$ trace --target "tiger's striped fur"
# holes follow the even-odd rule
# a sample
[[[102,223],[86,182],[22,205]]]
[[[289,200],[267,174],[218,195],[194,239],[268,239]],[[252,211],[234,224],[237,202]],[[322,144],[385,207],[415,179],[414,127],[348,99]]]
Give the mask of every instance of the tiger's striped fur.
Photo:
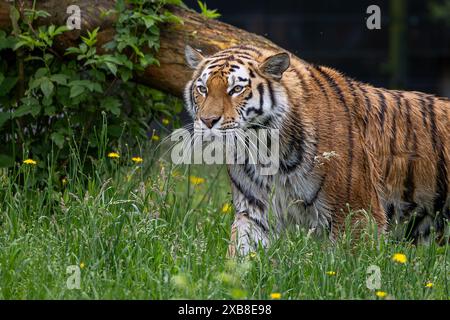
[[[270,242],[270,234],[276,235],[288,225],[294,223],[307,227],[317,233],[325,233],[334,240],[344,228],[350,211],[368,210],[382,233],[395,223],[407,223],[407,236],[416,240],[428,237],[434,228],[441,237],[450,214],[449,168],[450,156],[450,101],[446,98],[439,98],[425,93],[400,91],[377,88],[354,80],[330,68],[310,64],[292,55],[276,53],[253,47],[243,45],[229,48],[206,58],[190,47],[186,48],[187,61],[195,71],[185,90],[186,107],[193,117],[195,125],[203,130],[210,130],[209,126],[222,129],[275,127],[280,130],[280,169],[278,175],[262,176],[257,173],[257,165],[245,164],[227,165],[236,215],[232,228],[231,256],[236,253],[236,246],[242,255],[254,250],[258,242],[265,246]],[[350,217],[352,226],[364,222],[364,214],[355,214]],[[237,95],[226,91],[235,85],[236,81],[241,92]],[[269,211],[273,212],[275,219],[273,223],[269,220]]]

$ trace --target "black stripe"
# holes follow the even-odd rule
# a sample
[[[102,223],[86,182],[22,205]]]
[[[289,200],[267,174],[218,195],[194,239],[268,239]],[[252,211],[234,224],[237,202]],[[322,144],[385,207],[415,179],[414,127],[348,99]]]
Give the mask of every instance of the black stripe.
[[[253,96],[253,92],[251,91],[250,90],[248,96],[247,96],[243,99],[247,101],[250,100]]]
[[[243,188],[239,182],[235,180],[230,171],[229,170],[229,174],[230,180],[233,184],[238,190],[246,199],[251,205],[256,206],[262,213],[265,209],[265,206],[263,202],[255,197],[254,195],[250,193],[247,189]]]
[[[237,47],[242,50],[254,52],[255,53],[259,55],[257,56],[261,56],[263,54],[260,51],[252,47],[242,46]]]
[[[301,88],[302,86],[302,91],[304,92],[307,86],[306,87],[306,83],[304,77],[301,72],[300,72],[295,68],[294,67],[289,70],[291,70],[295,73],[297,78],[300,82]],[[310,73],[311,75],[311,71],[308,69]]]
[[[438,144],[438,134],[436,124],[434,108],[434,100],[430,95],[427,99],[427,101],[428,109],[430,117],[430,127],[431,139],[434,151],[437,152]]]
[[[325,173],[321,178],[319,185],[316,190],[312,197],[309,200],[305,201],[305,206],[309,206],[313,205],[316,200],[317,200],[318,196],[324,185],[327,175],[327,173]]]
[[[403,201],[407,202],[407,203],[412,205],[412,208],[409,209],[413,210],[416,206],[414,199],[415,186],[414,177],[414,172],[413,163],[415,156],[417,152],[417,137],[411,120],[410,107],[409,100],[405,99],[406,118],[407,124],[407,131],[405,139],[405,143],[407,147],[410,154],[407,165],[407,171],[404,183]],[[408,147],[411,141],[412,147]],[[411,137],[411,133],[413,133],[412,139]]]
[[[194,89],[194,81],[192,81],[189,91],[190,95],[191,107],[193,108],[193,112],[196,113],[196,105],[193,93]]]
[[[313,72],[315,71],[308,68],[309,73],[310,71],[310,76],[316,85],[319,87],[320,91],[321,92],[322,92],[325,97],[327,101],[328,104],[329,102],[329,98],[323,85],[318,78],[317,78],[315,73]],[[291,69],[294,70],[296,72],[297,76],[301,79],[302,83],[304,83],[304,81],[299,74],[296,69]]]
[[[361,85],[359,86],[358,86],[364,97],[365,105],[364,104],[365,113],[363,119],[364,133],[364,137],[366,137],[368,132],[369,119],[369,115],[372,109],[372,105],[368,94],[366,89]]]
[[[382,91],[378,90],[377,92],[379,99],[380,106],[379,117],[381,129],[382,132],[384,130],[384,126],[386,109],[387,109],[386,100],[384,95]]]
[[[249,163],[249,157],[245,157],[245,163],[243,166],[244,172],[248,178],[260,188],[263,189],[267,189],[267,187],[264,183],[264,179],[263,179],[258,175],[256,171],[255,166]],[[246,143],[249,142],[247,141],[248,137],[246,137]]]
[[[247,218],[249,220],[250,220],[265,232],[267,233],[269,231],[268,229],[261,221],[254,217],[250,216],[248,212],[241,212],[238,214],[241,214]]]
[[[434,100],[431,96],[427,98],[428,102],[429,111],[430,119],[430,127],[432,142],[434,150],[437,154],[437,158],[436,191],[436,196],[434,200],[433,209],[434,212],[443,212],[446,201],[448,190],[448,186],[447,182],[448,177],[443,145],[436,124],[436,118],[434,108]]]
[[[260,96],[259,101],[259,109],[252,107],[246,109],[246,115],[248,116],[251,111],[255,112],[256,114],[261,115],[263,114],[264,96],[264,88],[262,83],[261,83],[257,85],[257,89]]]
[[[350,94],[352,95],[353,101],[353,105],[356,105],[357,96],[356,95],[356,91],[353,82],[354,81],[347,77],[344,77],[344,81],[345,80],[347,84],[350,89]]]
[[[271,102],[271,108],[272,108],[276,107],[275,98],[275,96],[273,90],[272,83],[269,81],[267,81],[268,88]]]
[[[387,205],[386,212],[388,220],[391,220],[393,217],[395,213],[395,208],[393,204],[391,203],[390,203]]]
[[[423,97],[419,95],[418,98],[418,100],[420,104],[420,109],[422,116],[423,125],[426,129],[427,127],[427,116],[426,107],[427,103],[423,98]]]
[[[221,65],[225,65],[226,63],[224,59],[222,58],[218,58],[220,59],[216,59],[209,62],[213,65],[216,64]]]
[[[255,59],[250,55],[245,53],[239,53],[235,55],[239,58],[241,58],[251,60]]]
[[[264,102],[264,88],[262,83],[261,83],[257,85],[257,89],[259,93],[260,97],[260,110],[264,109],[263,108]]]
[[[342,90],[333,78],[324,70],[319,66],[315,69],[320,72],[327,81],[330,86],[334,91],[338,97],[343,107],[347,117],[348,121],[348,152],[349,156],[348,167],[348,178],[347,182],[346,191],[347,202],[349,202],[350,196],[352,178],[353,156],[354,141],[353,138],[352,122],[351,113],[349,108],[346,103]]]
[[[284,157],[280,158],[280,170],[284,173],[289,173],[296,169],[303,161],[304,154],[305,148],[305,134],[302,122],[300,115],[290,115],[285,121],[286,127],[290,127],[290,130],[285,130],[284,133],[287,140],[285,144],[286,145],[286,149],[289,153]],[[292,119],[293,116],[296,119]]]

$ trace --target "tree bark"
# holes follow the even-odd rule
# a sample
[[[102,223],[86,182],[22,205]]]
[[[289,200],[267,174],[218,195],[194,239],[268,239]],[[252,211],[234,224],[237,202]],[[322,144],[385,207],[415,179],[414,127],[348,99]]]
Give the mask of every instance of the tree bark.
[[[154,66],[149,66],[139,78],[142,82],[177,96],[181,97],[184,86],[191,76],[192,72],[185,63],[184,50],[186,43],[207,55],[234,45],[243,43],[273,50],[283,50],[264,37],[256,35],[216,20],[207,19],[194,11],[179,7],[169,6],[166,8],[182,19],[184,24],[168,24],[160,25],[160,49],[156,56],[160,63],[160,67]],[[102,12],[114,8],[115,0],[80,0],[75,3],[81,8],[81,30],[74,30],[66,32],[55,40],[54,49],[63,54],[66,47],[77,46],[80,36],[90,30],[100,27],[97,46],[99,52],[103,51],[101,46],[113,39],[114,33],[114,23],[116,15],[102,16]],[[36,9],[47,11],[52,15],[48,18],[39,20],[38,24],[53,25],[65,25],[70,14],[66,13],[67,7],[74,4],[74,0],[38,0],[36,4]],[[0,0],[0,29],[11,31],[11,22],[9,16],[11,2]],[[33,0],[16,1],[16,7],[22,15],[25,8],[32,8]]]

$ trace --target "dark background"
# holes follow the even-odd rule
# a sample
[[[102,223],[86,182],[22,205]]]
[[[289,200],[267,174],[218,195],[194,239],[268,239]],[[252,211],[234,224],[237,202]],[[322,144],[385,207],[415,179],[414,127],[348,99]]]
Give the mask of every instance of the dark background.
[[[265,36],[277,44],[309,62],[331,66],[356,79],[383,87],[422,91],[438,95],[450,97],[450,6],[437,14],[432,8],[433,4],[444,5],[446,0],[410,1],[402,0],[371,1],[357,0],[346,1],[318,0],[239,0],[205,0],[209,9],[217,9],[221,15],[220,20],[251,32]],[[367,14],[365,9],[372,4],[377,4],[381,9],[381,30],[369,30],[366,25]],[[191,8],[200,11],[196,0],[185,0],[184,3]],[[448,16],[439,19],[440,13]]]

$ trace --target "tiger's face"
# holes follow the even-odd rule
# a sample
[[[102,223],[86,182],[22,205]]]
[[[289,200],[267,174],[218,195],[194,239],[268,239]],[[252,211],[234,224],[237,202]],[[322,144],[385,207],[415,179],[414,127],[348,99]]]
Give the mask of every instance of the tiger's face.
[[[282,87],[279,83],[285,70],[289,67],[290,59],[288,53],[279,53],[265,58],[262,54],[252,47],[241,46],[221,51],[209,57],[205,57],[187,45],[185,50],[186,60],[189,66],[195,70],[192,79],[185,88],[185,97],[186,107],[193,117],[194,121],[194,129],[213,134],[222,130],[245,129],[263,123],[277,112],[276,103],[276,96],[281,94]]]

